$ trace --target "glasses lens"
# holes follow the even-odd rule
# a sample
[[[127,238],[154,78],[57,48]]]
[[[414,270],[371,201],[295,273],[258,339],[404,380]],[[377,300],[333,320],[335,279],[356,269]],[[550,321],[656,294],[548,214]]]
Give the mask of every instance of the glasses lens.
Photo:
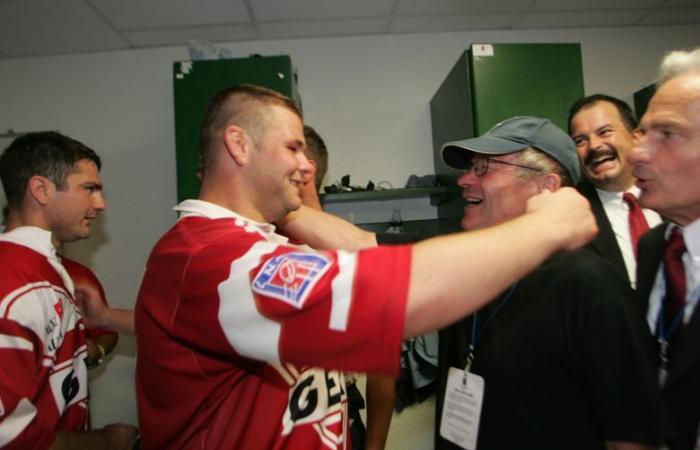
[[[482,158],[474,158],[472,161],[473,166],[475,175],[477,176],[481,176],[485,174],[487,170],[488,164],[488,159]]]

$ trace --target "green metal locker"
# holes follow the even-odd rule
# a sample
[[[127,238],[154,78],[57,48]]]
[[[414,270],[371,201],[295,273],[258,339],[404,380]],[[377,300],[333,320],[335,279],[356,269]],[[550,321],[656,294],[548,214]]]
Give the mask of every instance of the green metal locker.
[[[175,120],[177,177],[178,201],[198,196],[200,184],[197,174],[199,163],[199,147],[198,140],[199,130],[207,104],[216,93],[222,89],[244,83],[260,85],[277,91],[293,99],[301,107],[297,90],[296,77],[289,55],[271,56],[273,57],[252,56],[248,58],[177,62],[173,64],[173,73]]]
[[[443,186],[454,186],[460,172],[445,165],[441,160],[440,151],[443,144],[449,141],[460,140],[483,134],[495,124],[507,118],[518,115],[530,115],[548,118],[566,131],[568,109],[575,101],[584,96],[582,65],[580,44],[473,44],[459,58],[430,102],[435,172]],[[458,229],[463,210],[463,204],[459,189],[455,187],[449,200],[438,206],[438,216],[449,228]]]

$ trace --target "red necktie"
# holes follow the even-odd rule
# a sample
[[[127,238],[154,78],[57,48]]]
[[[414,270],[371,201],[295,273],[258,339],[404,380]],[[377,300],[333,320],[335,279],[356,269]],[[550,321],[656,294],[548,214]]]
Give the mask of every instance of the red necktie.
[[[628,205],[629,209],[628,218],[630,237],[635,257],[637,257],[637,251],[639,239],[649,228],[648,224],[641,208],[637,202],[636,197],[632,194],[628,192],[623,194],[623,199]]]
[[[683,239],[682,231],[678,228],[674,227],[667,243],[663,258],[666,293],[663,301],[664,319],[664,325],[667,334],[677,334],[672,332],[671,327],[675,319],[681,312],[685,306],[686,288],[686,279],[682,256],[686,249]],[[679,331],[682,327],[682,318],[677,326]]]

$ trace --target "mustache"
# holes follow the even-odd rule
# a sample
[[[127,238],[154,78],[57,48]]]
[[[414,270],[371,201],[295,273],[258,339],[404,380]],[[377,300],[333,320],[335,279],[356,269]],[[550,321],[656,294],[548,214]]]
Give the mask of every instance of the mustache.
[[[584,161],[584,165],[590,165],[596,159],[602,157],[606,157],[610,156],[615,157],[617,156],[617,151],[610,149],[599,149],[597,150],[593,149],[589,151],[589,152]]]

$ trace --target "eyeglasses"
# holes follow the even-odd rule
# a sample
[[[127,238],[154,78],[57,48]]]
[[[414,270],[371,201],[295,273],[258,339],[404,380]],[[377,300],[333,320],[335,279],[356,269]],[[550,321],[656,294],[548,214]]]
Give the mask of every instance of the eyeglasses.
[[[469,167],[465,169],[465,173],[471,171],[469,170],[474,170],[475,176],[480,177],[484,176],[488,172],[490,163],[494,163],[516,167],[531,170],[537,172],[543,172],[543,170],[538,168],[533,167],[509,162],[491,158],[472,158],[471,163]]]

